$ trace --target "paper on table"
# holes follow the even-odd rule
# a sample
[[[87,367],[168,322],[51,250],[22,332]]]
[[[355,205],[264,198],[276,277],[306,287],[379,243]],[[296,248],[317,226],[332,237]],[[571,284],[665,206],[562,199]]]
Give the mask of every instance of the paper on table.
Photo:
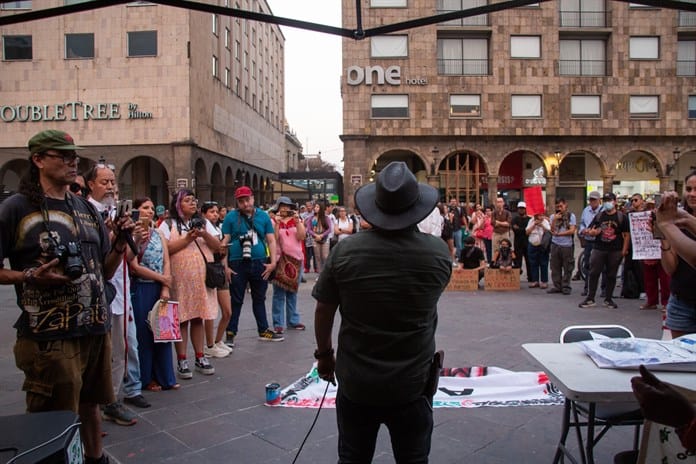
[[[687,371],[696,371],[696,353],[682,348],[679,339],[670,341],[636,338],[612,338],[579,342],[581,347],[600,368],[637,369],[639,365],[644,364],[654,370]]]

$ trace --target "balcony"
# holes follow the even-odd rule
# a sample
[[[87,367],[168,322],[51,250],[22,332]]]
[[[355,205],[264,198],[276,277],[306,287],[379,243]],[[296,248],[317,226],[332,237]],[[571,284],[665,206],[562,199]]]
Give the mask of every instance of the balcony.
[[[606,11],[566,11],[560,11],[560,27],[567,27],[590,28],[603,28],[612,23],[611,22],[609,16],[610,13]]]
[[[678,60],[677,63],[677,76],[696,76],[696,61]]]
[[[489,20],[487,14],[480,15],[464,18],[456,19],[440,23],[438,24],[441,26],[489,26]],[[436,14],[443,14],[462,10],[446,10],[438,9]]]
[[[559,75],[574,76],[606,76],[609,68],[609,62],[605,60],[565,60],[561,59],[559,62]]]
[[[681,27],[696,27],[696,12],[679,11],[678,26]]]
[[[438,59],[438,74],[443,75],[473,75],[477,76],[489,74],[489,59]]]

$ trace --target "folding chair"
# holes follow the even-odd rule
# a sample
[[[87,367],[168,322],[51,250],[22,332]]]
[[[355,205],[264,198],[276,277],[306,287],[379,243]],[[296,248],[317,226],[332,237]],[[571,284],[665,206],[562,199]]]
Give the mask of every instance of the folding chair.
[[[639,446],[640,428],[643,423],[644,418],[637,402],[613,403],[600,404],[579,402],[566,398],[562,433],[554,460],[554,464],[561,462],[564,455],[576,463],[566,448],[566,439],[571,427],[575,428],[582,464],[594,463],[593,449],[612,426],[635,426],[634,449],[637,456]],[[595,339],[594,334],[610,338],[635,338],[628,328],[618,325],[578,325],[566,327],[560,334],[560,343],[569,343]],[[586,439],[583,443],[582,428],[586,427]],[[595,434],[595,427],[601,427],[600,433]]]

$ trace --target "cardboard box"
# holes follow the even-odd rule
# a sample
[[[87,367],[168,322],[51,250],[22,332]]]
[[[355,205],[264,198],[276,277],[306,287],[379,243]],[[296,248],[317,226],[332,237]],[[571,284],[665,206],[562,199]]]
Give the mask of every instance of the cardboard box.
[[[485,290],[490,291],[512,291],[520,289],[520,274],[519,269],[513,269],[509,271],[502,271],[498,269],[486,268],[484,278],[485,286]]]
[[[450,281],[445,291],[474,291],[478,290],[478,270],[473,269],[453,269]]]

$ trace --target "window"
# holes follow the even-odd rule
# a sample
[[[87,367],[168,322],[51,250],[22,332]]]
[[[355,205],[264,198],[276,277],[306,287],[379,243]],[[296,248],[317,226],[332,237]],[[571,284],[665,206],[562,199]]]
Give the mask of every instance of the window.
[[[70,5],[82,3],[86,3],[91,1],[93,0],[64,0],[64,4],[66,5]]]
[[[559,74],[564,75],[589,76],[587,75],[601,76],[606,75],[606,44],[604,40],[598,39],[586,39],[584,40],[560,40]]]
[[[476,118],[481,117],[480,95],[450,95],[450,117],[465,117]]]
[[[695,119],[696,117],[696,96],[692,95],[688,97],[688,118],[691,119]]]
[[[576,96],[571,96],[571,117],[576,118],[597,118],[601,117],[601,105],[600,96]]]
[[[128,57],[145,56],[157,56],[157,31],[132,31],[127,33],[128,43]]]
[[[244,89],[244,99],[245,103],[249,104],[249,90],[248,86],[245,86]]]
[[[224,73],[224,86],[228,88],[230,87],[231,81],[231,73],[230,69],[226,67]]]
[[[560,5],[560,27],[606,27],[607,23],[606,15],[605,0],[561,0]]]
[[[370,0],[370,7],[375,8],[380,8],[401,7],[407,7],[407,0]]]
[[[7,1],[0,4],[0,9],[4,10],[23,9],[32,9],[32,0],[25,0],[23,1]]]
[[[243,57],[243,68],[246,70],[248,70],[249,54],[248,52],[244,52]]]
[[[677,59],[677,76],[696,76],[696,40],[678,40]]]
[[[235,78],[234,91],[234,93],[238,96],[240,96],[241,84],[241,82],[239,78]]]
[[[19,35],[13,36],[7,35],[9,36],[3,36],[3,59],[7,61],[14,60],[30,60],[33,58],[32,45],[32,35]]]
[[[225,48],[229,50],[230,48],[230,41],[231,33],[230,29],[226,27],[225,29],[224,36],[224,44]]]
[[[256,75],[257,71],[256,62],[255,60],[252,60],[251,73],[252,78],[255,79],[256,79]]]
[[[241,51],[241,45],[239,41],[235,41],[234,56],[237,61],[241,60],[240,59]]]
[[[256,93],[252,93],[252,107],[255,111],[257,108],[257,98]]]
[[[375,36],[370,39],[371,45],[371,58],[389,57],[391,58],[402,57],[408,57],[408,35],[386,35],[384,36]]]
[[[681,10],[677,13],[679,14],[678,19],[678,27],[692,27],[696,26],[696,12],[692,11],[685,11]],[[696,0],[683,0],[687,3],[696,3]]]
[[[214,54],[212,57],[212,73],[213,77],[218,78],[219,78],[218,65],[218,59]]]
[[[648,5],[644,5],[642,4],[629,2],[629,8],[633,9],[634,8],[638,9],[639,8],[656,8],[656,7]]]
[[[630,37],[629,44],[629,55],[630,59],[659,59],[659,37]]]
[[[487,75],[489,71],[488,48],[488,39],[484,38],[442,38],[437,41],[438,49],[438,73],[446,75]]]
[[[78,34],[65,34],[65,59],[83,59],[94,58],[94,33],[80,33]]]
[[[488,0],[438,0],[437,5],[437,13],[440,14],[469,9],[484,6],[488,4]],[[488,14],[482,14],[470,17],[451,20],[441,23],[442,25],[449,26],[488,26]]]
[[[218,34],[218,17],[216,14],[212,14],[212,31],[213,35],[217,36]]]
[[[512,111],[511,114],[513,118],[538,118],[542,116],[541,105],[541,95],[513,95],[511,98],[511,107]]]
[[[510,45],[511,49],[510,53],[512,58],[541,58],[541,50],[540,46],[541,38],[540,36],[511,36],[511,41]]]
[[[409,118],[408,95],[371,95],[371,118]]]
[[[629,106],[630,118],[644,118],[653,119],[659,116],[659,96],[630,96]]]

